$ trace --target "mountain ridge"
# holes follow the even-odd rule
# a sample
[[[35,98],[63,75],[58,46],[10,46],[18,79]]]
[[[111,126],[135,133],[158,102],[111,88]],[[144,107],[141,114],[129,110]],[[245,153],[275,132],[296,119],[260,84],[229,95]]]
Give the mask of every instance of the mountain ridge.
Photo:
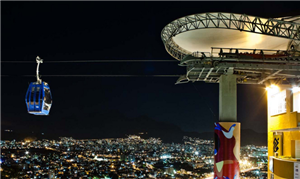
[[[118,111],[108,111],[104,112],[95,112],[84,115],[84,118],[80,116],[72,115],[62,118],[59,124],[51,122],[51,116],[45,123],[37,122],[35,126],[33,126],[24,122],[24,127],[27,131],[17,132],[21,130],[14,130],[14,132],[5,132],[4,130],[6,126],[2,126],[1,137],[2,140],[11,140],[14,138],[17,140],[21,140],[29,136],[39,139],[45,138],[46,139],[58,139],[58,137],[67,136],[77,139],[116,138],[123,138],[127,135],[138,135],[142,132],[148,134],[140,136],[143,138],[153,137],[162,139],[164,143],[182,143],[183,136],[195,137],[203,139],[209,139],[213,140],[214,136],[214,128],[212,123],[211,132],[188,132],[184,131],[177,125],[152,119],[145,115],[133,118],[129,118]],[[267,133],[258,133],[250,129],[241,129],[241,146],[250,144],[257,145],[267,145]],[[41,131],[45,134],[43,136]],[[38,127],[39,131],[36,130]]]

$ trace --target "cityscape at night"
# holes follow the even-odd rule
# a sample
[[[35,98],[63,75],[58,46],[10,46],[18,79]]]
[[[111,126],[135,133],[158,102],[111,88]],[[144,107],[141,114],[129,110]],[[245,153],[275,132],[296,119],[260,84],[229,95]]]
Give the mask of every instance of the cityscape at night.
[[[1,141],[1,177],[6,178],[79,178],[85,177],[90,178],[192,178],[209,178],[213,170],[213,152],[214,144],[212,140],[206,140],[184,136],[182,143],[165,143],[159,138],[154,138],[144,139],[137,135],[130,135],[125,138],[91,139],[77,140],[70,137],[62,137],[58,140],[33,140],[29,138],[19,141],[14,140],[10,141]],[[241,148],[241,168],[242,174],[246,177],[261,177],[266,174],[267,154],[267,147],[249,145]]]
[[[95,1],[85,2],[1,1],[1,151],[0,166],[1,178],[23,179],[115,179],[138,178],[219,179],[300,179],[300,2],[259,1],[255,2],[213,1],[152,1],[123,2]]]

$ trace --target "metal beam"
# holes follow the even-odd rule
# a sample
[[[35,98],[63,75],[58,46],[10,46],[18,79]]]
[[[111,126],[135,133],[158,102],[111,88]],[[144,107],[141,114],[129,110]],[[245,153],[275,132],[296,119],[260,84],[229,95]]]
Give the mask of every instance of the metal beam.
[[[204,80],[205,81],[206,81],[213,69],[212,67],[206,76]]]
[[[300,67],[299,65],[295,65],[289,64],[291,65],[283,64],[265,64],[257,63],[259,64],[249,63],[220,63],[218,66],[226,67],[241,68],[252,70],[256,69],[257,70],[280,70],[295,71],[299,71],[300,73]]]
[[[269,75],[257,83],[260,84],[261,84],[265,81],[269,79],[277,74],[283,70],[279,70],[275,72],[270,75]]]
[[[202,74],[205,68],[202,68],[202,70],[199,75],[197,79],[197,81],[198,81]]]
[[[288,57],[288,61],[283,60],[279,60],[259,59],[252,59],[234,58],[215,57],[210,57],[202,59],[192,58],[187,59],[189,60],[181,61],[182,62],[178,65],[181,66],[187,66],[188,64],[195,63],[204,62],[202,63],[213,62],[226,63],[224,62],[233,63],[252,63],[256,63],[275,64],[281,64],[286,65],[284,64],[291,65],[300,65],[300,56],[295,56],[297,57]]]
[[[189,76],[188,78],[189,73],[196,67],[191,68],[187,73],[186,76],[189,81]]]

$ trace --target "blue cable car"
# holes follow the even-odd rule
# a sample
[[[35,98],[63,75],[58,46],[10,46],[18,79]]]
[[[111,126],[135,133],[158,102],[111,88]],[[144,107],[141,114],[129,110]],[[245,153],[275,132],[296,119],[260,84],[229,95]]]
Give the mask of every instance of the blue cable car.
[[[52,103],[52,97],[50,89],[48,83],[42,81],[39,77],[39,64],[44,62],[43,61],[43,60],[38,57],[36,59],[38,65],[37,66],[37,72],[36,70],[37,76],[37,82],[31,82],[28,88],[25,99],[26,104],[28,113],[36,115],[49,115],[50,110]]]

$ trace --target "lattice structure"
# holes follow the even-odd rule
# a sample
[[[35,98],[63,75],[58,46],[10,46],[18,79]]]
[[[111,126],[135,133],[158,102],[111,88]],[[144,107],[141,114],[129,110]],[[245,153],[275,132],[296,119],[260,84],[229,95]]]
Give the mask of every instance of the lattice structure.
[[[274,18],[269,18],[269,19],[251,16],[243,14],[239,14],[227,13],[217,12],[219,13],[210,13],[196,14],[180,18],[173,21],[163,28],[161,35],[162,40],[168,52],[172,56],[178,60],[180,60],[186,55],[192,53],[179,47],[172,39],[172,37],[184,32],[192,30],[210,28],[232,29],[242,31],[255,33],[269,35],[279,37],[287,38],[293,40],[300,41],[300,23],[293,21],[287,21],[281,20]]]
[[[268,80],[273,80],[284,83],[300,83],[300,48],[300,17],[269,18],[269,19],[245,15],[245,14],[219,13],[207,13],[190,15],[174,20],[162,29],[161,37],[167,51],[171,56],[180,61],[180,66],[186,66],[187,70],[187,73],[179,78],[177,82],[178,83],[201,81],[215,83],[219,83],[219,78],[222,74],[226,74],[229,69],[239,76],[238,83],[251,84],[261,84]],[[238,58],[222,56],[217,57],[208,56],[200,53],[191,52],[184,49],[174,42],[173,37],[181,33],[193,30],[202,29],[206,29],[208,28],[230,29],[260,34],[289,39],[291,40],[287,50],[295,51],[287,58],[270,59],[266,60],[265,58],[257,59]]]

